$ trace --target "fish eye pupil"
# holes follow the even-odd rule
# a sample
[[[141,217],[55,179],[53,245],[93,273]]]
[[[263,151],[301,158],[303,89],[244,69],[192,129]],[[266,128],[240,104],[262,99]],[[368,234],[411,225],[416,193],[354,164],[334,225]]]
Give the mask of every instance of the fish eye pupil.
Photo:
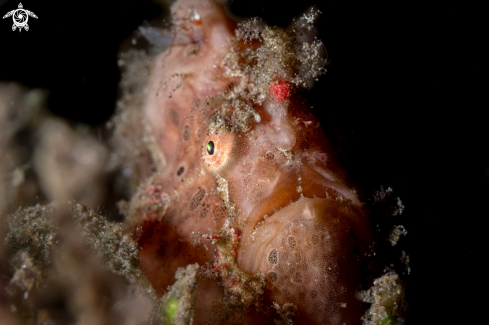
[[[209,141],[206,147],[207,151],[207,152],[209,155],[213,155],[215,150],[215,146],[213,141]]]

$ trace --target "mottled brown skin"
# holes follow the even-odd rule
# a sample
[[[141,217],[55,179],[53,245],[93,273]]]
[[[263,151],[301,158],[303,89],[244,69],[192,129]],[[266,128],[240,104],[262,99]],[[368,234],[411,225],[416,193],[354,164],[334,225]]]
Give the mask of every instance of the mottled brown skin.
[[[201,236],[221,233],[227,217],[232,216],[230,225],[239,237],[237,246],[227,245],[235,250],[237,266],[248,274],[262,272],[267,280],[261,313],[250,309],[233,316],[244,323],[270,323],[275,315],[270,312],[272,304],[294,303],[298,308],[295,321],[300,324],[359,324],[363,306],[353,296],[360,282],[360,270],[364,255],[371,241],[370,226],[357,195],[347,181],[346,174],[336,163],[334,152],[315,118],[299,94],[293,92],[290,98],[279,98],[272,92],[268,94],[263,104],[254,108],[262,120],[249,122],[249,130],[231,132],[210,130],[208,121],[214,117],[216,108],[205,102],[226,90],[234,80],[224,77],[225,69],[221,61],[229,49],[229,42],[234,36],[235,25],[229,22],[220,6],[210,1],[181,1],[174,5],[175,12],[186,12],[188,8],[196,9],[201,16],[204,39],[203,43],[173,46],[155,59],[153,73],[149,83],[145,113],[158,147],[167,163],[143,190],[154,198],[141,216],[143,230],[139,243],[142,248],[140,255],[143,269],[152,284],[161,293],[174,282],[175,269],[197,262],[201,265],[228,267],[215,258],[217,245]],[[195,324],[229,322],[221,307],[224,293],[234,281],[202,277],[198,288]],[[173,199],[161,209],[152,209],[150,205],[163,200],[162,192]],[[215,145],[215,153],[209,156],[205,146],[211,140]],[[223,180],[227,186],[227,192],[216,190]],[[219,273],[219,267],[213,272],[225,277],[227,273]]]

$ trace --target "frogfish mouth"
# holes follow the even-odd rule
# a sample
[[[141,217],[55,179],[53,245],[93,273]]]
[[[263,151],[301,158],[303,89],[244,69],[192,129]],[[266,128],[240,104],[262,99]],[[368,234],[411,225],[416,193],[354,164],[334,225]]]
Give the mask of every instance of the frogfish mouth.
[[[161,158],[158,168],[139,189],[131,202],[134,219],[138,226],[141,264],[148,279],[161,295],[174,283],[176,269],[196,262],[201,266],[195,302],[194,324],[266,324],[282,321],[300,324],[359,324],[363,306],[354,296],[361,283],[366,254],[373,238],[364,207],[346,173],[338,164],[334,150],[309,106],[301,95],[325,69],[326,53],[323,44],[313,36],[314,21],[320,13],[316,8],[309,9],[286,29],[267,26],[256,18],[237,24],[229,20],[220,5],[211,1],[192,1],[182,0],[172,6],[173,26],[170,33],[160,39],[169,44],[168,49],[153,59],[152,74],[147,86],[144,113],[154,144],[152,154]]]

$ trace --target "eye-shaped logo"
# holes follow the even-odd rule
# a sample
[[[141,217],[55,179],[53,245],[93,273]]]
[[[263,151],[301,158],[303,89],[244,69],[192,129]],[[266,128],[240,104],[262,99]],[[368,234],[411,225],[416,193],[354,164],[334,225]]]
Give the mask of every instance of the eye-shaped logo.
[[[13,17],[13,20],[12,31],[19,30],[19,32],[24,28],[27,32],[29,29],[29,27],[27,23],[28,21],[29,16],[37,19],[39,17],[32,12],[28,10],[23,9],[23,5],[19,2],[18,9],[10,11],[5,16],[4,14],[3,19],[7,18],[11,16]]]

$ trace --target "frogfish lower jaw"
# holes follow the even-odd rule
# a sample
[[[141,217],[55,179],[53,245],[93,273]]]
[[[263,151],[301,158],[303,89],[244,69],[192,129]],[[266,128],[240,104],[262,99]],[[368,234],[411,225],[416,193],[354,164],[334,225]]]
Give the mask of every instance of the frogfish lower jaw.
[[[299,318],[307,322],[310,315],[315,315],[314,323],[337,324],[330,319],[336,319],[356,323],[362,312],[362,306],[354,297],[352,290],[359,284],[358,279],[364,255],[371,240],[369,232],[365,231],[369,226],[362,208],[344,200],[328,198],[308,198],[302,195],[297,201],[286,206],[253,227],[248,226],[243,235],[238,254],[238,264],[241,269],[250,273],[261,272],[267,278],[267,288],[272,300],[279,304],[292,303],[299,307]],[[346,308],[339,308],[340,304]]]
[[[307,322],[310,315],[316,315],[313,322],[329,324],[333,318],[355,324],[362,312],[362,306],[354,297],[352,290],[359,285],[359,277],[362,264],[371,241],[370,226],[363,207],[354,190],[340,177],[334,177],[333,173],[324,171],[325,177],[305,163],[298,167],[292,168],[279,179],[276,187],[272,194],[262,200],[249,214],[242,231],[241,240],[237,256],[238,265],[242,270],[251,274],[259,272],[265,276],[270,299],[279,304],[292,303],[299,307],[299,318]],[[339,303],[346,308],[338,308]]]
[[[252,232],[256,225],[283,209],[295,203],[302,198],[318,199],[322,199],[334,201],[347,205],[353,205],[361,208],[361,203],[354,190],[345,185],[343,182],[324,177],[316,172],[307,165],[302,165],[299,172],[291,172],[282,176],[276,183],[276,189],[267,197],[257,204],[247,217],[243,218],[246,224],[243,234],[244,238]]]

